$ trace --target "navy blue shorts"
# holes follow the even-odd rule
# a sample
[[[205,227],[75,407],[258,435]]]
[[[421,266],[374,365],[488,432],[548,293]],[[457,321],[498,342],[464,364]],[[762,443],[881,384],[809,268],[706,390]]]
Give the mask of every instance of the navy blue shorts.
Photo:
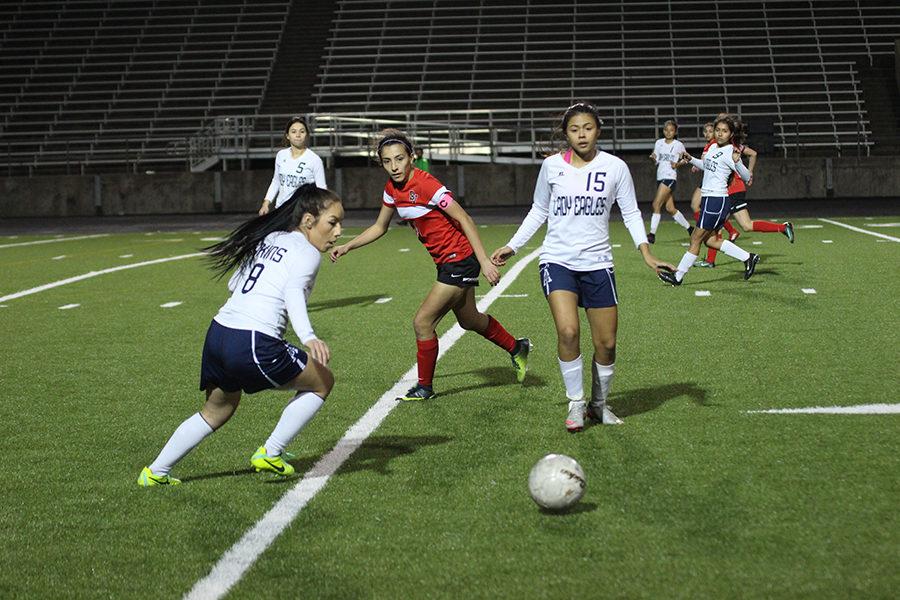
[[[728,196],[720,197],[714,197],[704,196],[701,199],[700,214],[697,224],[698,227],[708,231],[715,231],[721,228],[731,213],[731,204]]]
[[[658,184],[663,184],[670,188],[670,190],[674,191],[677,183],[675,179],[662,179],[657,181]]]
[[[213,320],[208,330],[202,353],[200,390],[218,387],[227,392],[242,390],[249,394],[278,387],[290,382],[305,369],[309,357],[304,351],[283,340],[256,331],[228,328]]]
[[[574,271],[554,263],[542,263],[539,268],[542,288],[546,298],[552,291],[563,290],[570,291],[576,294],[578,299],[578,306],[585,308],[605,308],[617,305],[617,298],[614,272],[613,268],[601,269],[594,271]]]

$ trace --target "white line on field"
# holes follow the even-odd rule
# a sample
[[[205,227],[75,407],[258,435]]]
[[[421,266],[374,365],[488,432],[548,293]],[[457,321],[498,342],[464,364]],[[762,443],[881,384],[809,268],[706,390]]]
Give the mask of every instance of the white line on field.
[[[711,292],[707,290],[696,290],[695,292],[695,296],[700,297],[707,297],[711,296]]]
[[[499,298],[524,298],[528,297],[528,294],[503,294],[499,296],[497,297]],[[476,298],[482,298],[486,296],[487,295],[476,295]]]
[[[761,245],[764,243],[761,241],[751,241],[752,245]]]
[[[620,248],[623,246],[620,244],[612,244],[612,247],[615,248]]]
[[[53,257],[52,256],[52,260],[60,260],[66,258],[66,255],[61,255]]]
[[[382,297],[375,300],[375,304],[383,304],[391,301],[393,297]]]
[[[891,223],[875,223],[867,224],[867,227],[879,228],[892,227],[900,227],[900,223],[893,222]]]
[[[95,277],[101,275],[118,271],[167,262],[189,258],[203,256],[203,253],[191,253],[177,256],[123,265],[98,271],[93,271],[80,275],[62,280],[57,281],[4,296],[0,298],[0,302],[6,301],[26,296],[64,285]]]
[[[61,310],[66,310],[78,307],[81,305],[77,303],[73,303],[75,304],[68,304],[61,306],[57,308]]]
[[[134,256],[133,254],[122,254],[124,255],[120,255],[119,258],[130,258]]]
[[[795,225],[795,229],[820,229],[824,227],[822,225],[812,224],[804,224],[800,225]]]
[[[161,304],[160,307],[165,308],[172,308],[180,305],[183,303],[180,301],[171,301],[173,302],[169,302]]]
[[[103,233],[105,234],[98,234],[79,236],[64,238],[57,238],[41,240],[0,245],[0,248],[4,248],[26,246],[51,243],[97,238],[110,236],[110,234]]]
[[[896,242],[900,242],[900,238],[895,237],[875,232],[870,231],[833,220],[823,218],[819,218],[818,220],[824,222],[858,232],[878,237]]]
[[[222,598],[242,578],[244,574],[300,512],[326,484],[330,478],[352,454],[375,430],[399,402],[396,398],[416,380],[417,368],[414,364],[393,387],[382,395],[380,399],[353,425],[348,429],[332,450],[326,454],[252,527],[229,549],[225,552],[206,577],[196,582],[192,589],[184,596],[188,599]],[[534,251],[517,262],[477,306],[483,313],[491,304],[517,277],[532,260],[538,256],[539,251]],[[462,337],[465,331],[457,323],[440,338],[438,360]]]
[[[201,240],[199,241],[211,241],[213,242],[224,241],[225,237],[204,237],[199,239]]]
[[[827,240],[820,240],[825,244],[832,244],[833,242],[834,241],[829,239]]]
[[[805,294],[815,294],[817,293],[815,289],[813,288],[801,288],[801,291]]]
[[[867,405],[843,406],[821,407],[813,407],[789,409],[773,409],[744,411],[748,413],[787,414],[900,414],[900,404],[869,404]]]
[[[399,252],[408,252],[411,250],[408,248],[403,248],[399,249]]]

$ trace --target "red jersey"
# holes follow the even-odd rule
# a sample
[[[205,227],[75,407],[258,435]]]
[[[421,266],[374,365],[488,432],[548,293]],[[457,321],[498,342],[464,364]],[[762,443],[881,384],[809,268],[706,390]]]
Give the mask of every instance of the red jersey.
[[[733,173],[726,192],[730,195],[741,192],[746,192],[747,189],[744,181],[740,177]],[[735,147],[736,152],[743,153],[744,145],[739,145]]]
[[[448,217],[442,210],[441,200],[444,195],[450,193],[442,183],[430,174],[419,169],[413,169],[412,174],[402,187],[398,187],[392,179],[387,182],[384,189],[383,200],[384,205],[395,208],[401,218],[410,222],[416,231],[419,239],[425,246],[436,264],[461,261],[474,253],[471,245],[456,221]]]

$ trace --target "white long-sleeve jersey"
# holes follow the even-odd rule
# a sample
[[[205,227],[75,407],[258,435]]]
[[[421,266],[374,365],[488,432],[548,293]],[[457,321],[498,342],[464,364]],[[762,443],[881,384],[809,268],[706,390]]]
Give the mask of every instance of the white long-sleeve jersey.
[[[685,151],[685,147],[681,141],[677,139],[673,140],[671,144],[667,144],[665,138],[660,138],[655,142],[654,153],[656,155],[657,167],[657,173],[656,177],[657,181],[665,179],[677,179],[677,174],[671,163],[677,163],[681,158],[681,154]]]
[[[576,271],[590,271],[613,267],[613,260],[609,236],[609,217],[613,203],[618,203],[625,223],[636,246],[647,242],[645,228],[636,200],[632,177],[624,161],[601,150],[592,161],[583,167],[577,168],[566,162],[561,154],[556,154],[544,160],[536,183],[532,208],[517,231],[507,245],[516,252],[525,245],[546,220],[547,232],[539,261],[556,263]]]
[[[720,147],[713,143],[708,149],[703,160],[692,158],[691,165],[703,170],[703,179],[701,185],[701,194],[705,196],[720,197],[728,196],[727,187],[732,171],[736,172],[740,178],[746,182],[750,180],[751,176],[750,172],[740,160],[736,164],[733,159],[734,147],[730,144]]]
[[[299,339],[305,344],[316,338],[308,316],[306,303],[314,285],[322,255],[301,232],[275,232],[268,235],[252,260],[235,272],[229,281],[228,287],[232,295],[215,316],[216,321],[229,328],[259,331],[273,337],[283,338],[288,318]]]
[[[324,165],[320,157],[314,152],[308,148],[297,158],[292,158],[292,151],[289,147],[281,150],[276,154],[274,172],[272,180],[265,196],[265,200],[274,201],[276,208],[288,200],[297,188],[303,184],[314,183],[320,188],[326,188]]]

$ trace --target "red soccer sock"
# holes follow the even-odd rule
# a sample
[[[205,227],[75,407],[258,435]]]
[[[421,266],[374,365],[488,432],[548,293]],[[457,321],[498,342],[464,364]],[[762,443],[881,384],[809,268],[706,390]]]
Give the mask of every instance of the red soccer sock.
[[[729,234],[729,236],[733,236],[738,233],[736,229],[734,227],[730,222],[730,220],[726,220],[724,224],[724,228],[726,229]]]
[[[514,337],[497,321],[492,316],[488,315],[488,325],[486,329],[481,335],[498,346],[511,353],[515,349],[516,341]]]
[[[693,217],[695,222],[699,221],[700,213],[699,211],[695,211],[693,214]]]
[[[429,340],[417,340],[417,357],[418,379],[419,384],[431,388],[438,354],[439,346],[438,338],[436,337]]]
[[[785,225],[773,222],[760,220],[756,220],[752,222],[752,230],[759,232],[781,232],[785,231]]]
[[[708,249],[706,258],[706,262],[714,264],[717,256],[718,250],[709,246]],[[720,233],[716,235],[716,239],[722,240],[722,236]]]

